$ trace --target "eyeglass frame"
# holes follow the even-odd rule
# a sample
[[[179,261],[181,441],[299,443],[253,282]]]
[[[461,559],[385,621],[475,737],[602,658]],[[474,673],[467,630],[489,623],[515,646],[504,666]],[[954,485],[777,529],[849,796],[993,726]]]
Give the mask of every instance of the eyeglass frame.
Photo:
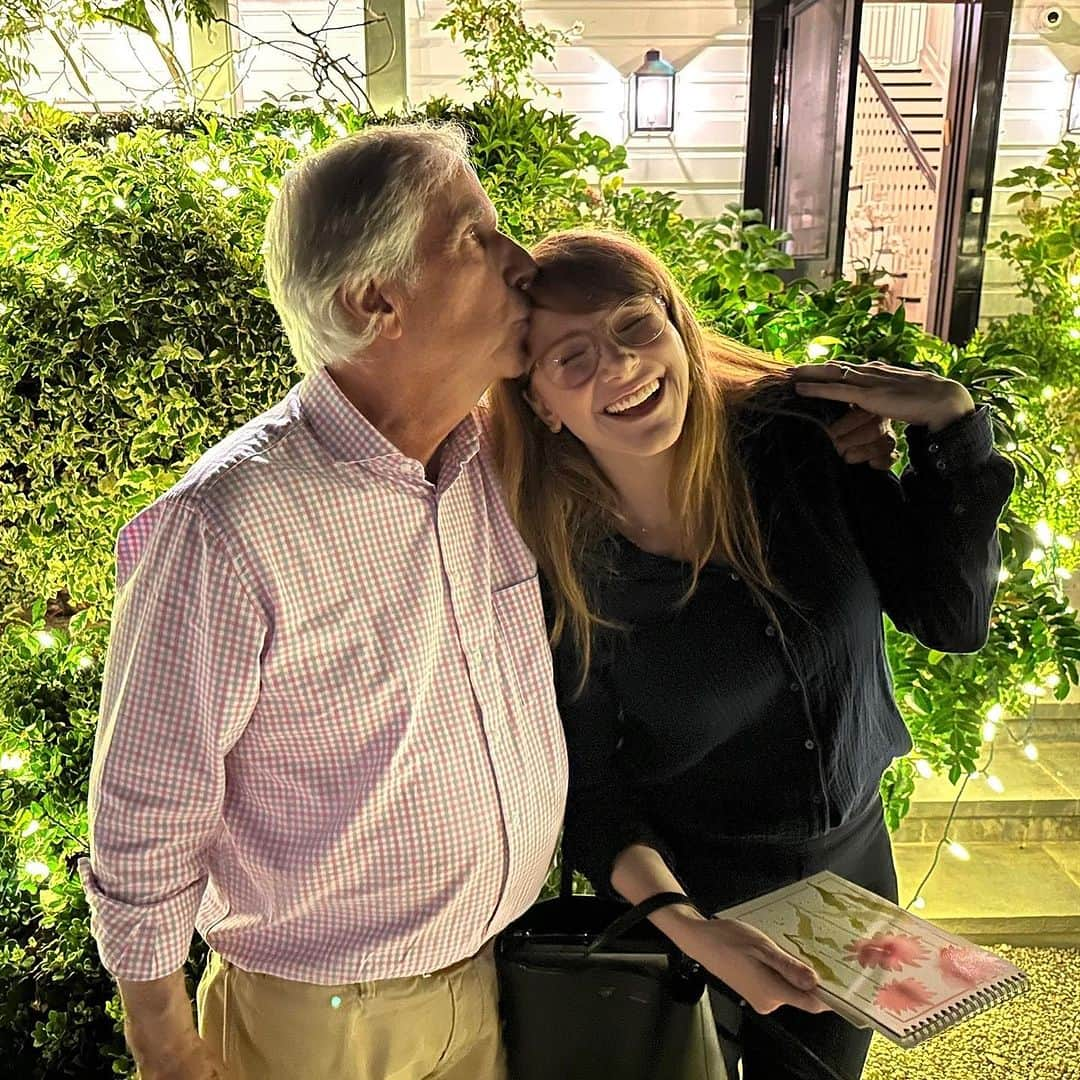
[[[619,345],[634,349],[644,348],[658,340],[663,334],[670,322],[670,308],[662,294],[656,290],[633,294],[620,301],[603,323],[604,332]],[[656,301],[663,313],[663,320],[656,334],[644,342],[628,342],[619,337],[612,325],[621,310],[635,302],[647,298]],[[589,382],[595,375],[599,367],[600,354],[598,350],[595,365],[586,377],[571,386],[562,386],[554,376],[551,380],[564,389],[577,389]],[[528,387],[534,373],[547,357],[545,356],[532,365],[527,373],[521,377],[521,385],[523,390]],[[587,331],[590,338],[595,331]]]

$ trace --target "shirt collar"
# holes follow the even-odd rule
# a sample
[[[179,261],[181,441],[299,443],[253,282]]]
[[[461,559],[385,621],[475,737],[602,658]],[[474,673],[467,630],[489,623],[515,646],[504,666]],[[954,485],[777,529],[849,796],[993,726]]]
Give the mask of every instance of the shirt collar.
[[[421,464],[404,454],[374,426],[344,394],[324,367],[304,377],[297,389],[301,410],[317,439],[336,462],[343,463],[368,463],[378,461],[414,473]],[[474,416],[470,414],[454,428],[446,440],[442,468],[454,464],[463,465],[475,455],[479,446],[479,430]]]

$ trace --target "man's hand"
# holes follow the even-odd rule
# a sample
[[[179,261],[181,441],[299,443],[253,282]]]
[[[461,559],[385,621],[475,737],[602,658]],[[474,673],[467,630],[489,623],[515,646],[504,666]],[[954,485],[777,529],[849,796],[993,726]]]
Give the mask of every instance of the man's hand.
[[[188,1043],[161,1053],[151,1052],[136,1056],[139,1080],[227,1080],[228,1076],[224,1063],[210,1045],[195,1034]]]
[[[896,451],[897,442],[889,419],[856,406],[827,429],[837,451],[848,464],[865,463],[876,469],[884,471],[890,469],[899,456]]]
[[[168,976],[150,981],[117,980],[125,1012],[125,1035],[137,1065],[139,1080],[228,1080],[225,1065],[211,1046],[199,1037],[195,1027],[191,1002],[187,994],[183,969],[178,969]]]

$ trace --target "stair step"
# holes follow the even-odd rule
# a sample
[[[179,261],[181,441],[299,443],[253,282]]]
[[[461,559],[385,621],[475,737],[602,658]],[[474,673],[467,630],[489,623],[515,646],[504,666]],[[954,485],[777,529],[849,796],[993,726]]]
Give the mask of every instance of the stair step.
[[[1080,945],[1080,842],[1027,845],[988,843],[966,845],[971,858],[964,862],[944,852],[928,882],[919,891],[926,905],[915,911],[944,929],[983,943],[1070,946]],[[893,844],[902,904],[909,901],[933,862],[936,844]]]
[[[1036,761],[1029,760],[1018,746],[1000,743],[1000,737],[987,771],[1000,780],[1003,790],[998,793],[989,787],[985,779],[969,779],[954,811],[957,790],[943,775],[917,779],[909,813],[896,834],[898,841],[915,843],[936,842],[947,829],[951,838],[960,842],[1013,842],[1080,841],[1080,741],[1036,741],[1040,754]]]

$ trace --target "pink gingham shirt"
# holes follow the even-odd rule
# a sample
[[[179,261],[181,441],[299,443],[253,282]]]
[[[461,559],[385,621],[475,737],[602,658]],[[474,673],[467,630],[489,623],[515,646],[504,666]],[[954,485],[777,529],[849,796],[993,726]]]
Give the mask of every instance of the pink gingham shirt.
[[[325,371],[307,377],[280,403],[211,449],[180,482],[122,529],[117,542],[118,586],[90,787],[91,856],[79,863],[102,963],[117,978],[149,981],[183,965],[194,926],[215,950],[243,969],[323,985],[429,973],[472,955],[535,900],[551,863],[564,811],[567,770],[534,560],[508,518],[478,413],[464,420],[447,439],[436,485],[355,410]]]

